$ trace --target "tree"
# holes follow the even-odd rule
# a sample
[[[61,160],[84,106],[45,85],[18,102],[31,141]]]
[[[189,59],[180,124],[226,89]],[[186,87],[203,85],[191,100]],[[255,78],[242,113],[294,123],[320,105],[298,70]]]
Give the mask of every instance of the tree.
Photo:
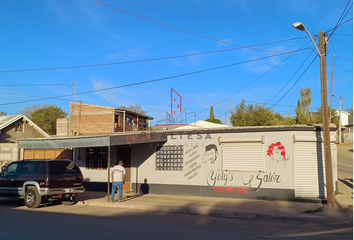
[[[36,124],[44,131],[50,135],[55,135],[56,133],[56,119],[59,118],[65,118],[68,114],[65,112],[59,107],[53,105],[47,106],[46,104],[46,106],[32,112],[31,115],[30,119]]]
[[[127,107],[123,105],[122,105],[117,108],[124,110],[126,110],[138,113],[138,114],[145,115],[147,114],[147,112],[143,110],[140,104],[136,104],[135,106],[133,105],[129,105],[131,106]]]
[[[210,114],[209,119],[215,119],[213,107],[212,105],[210,109]]]
[[[222,120],[216,119],[206,119],[205,121],[218,124],[224,124],[220,121]]]
[[[279,113],[275,113],[274,116],[274,123],[276,123],[271,125],[293,125],[297,122],[295,122],[295,118],[289,115],[284,116]]]
[[[25,114],[24,115],[31,119],[31,114],[36,111],[42,108],[45,108],[50,106],[45,104],[43,105],[35,105],[29,106],[24,109],[18,112],[21,114]]]
[[[6,116],[8,114],[2,111],[0,112],[0,116]]]
[[[334,123],[338,128],[339,124],[339,120],[338,117],[339,113],[337,111],[337,114],[335,109],[331,109],[331,111],[330,111],[329,107],[328,110],[329,108],[328,112],[331,112],[331,116],[332,116],[331,119],[331,123]],[[317,110],[315,122],[318,123],[323,123],[323,119],[322,108],[320,107],[318,108],[317,109]]]
[[[214,113],[213,106],[211,106],[210,111],[210,113],[209,118],[205,120],[205,121],[213,123],[222,124],[222,123],[219,119],[215,119]]]
[[[346,110],[349,114],[353,116],[353,107],[347,107]]]
[[[300,93],[300,99],[298,99],[296,108],[295,109],[296,116],[296,120],[295,120],[297,124],[306,124],[313,123],[316,121],[310,116],[309,111],[312,99],[311,96],[311,90],[308,88],[301,88]]]
[[[236,107],[236,112],[232,114],[231,119],[230,118],[232,126],[268,126],[276,124],[275,117],[273,111],[263,105],[258,105],[248,104],[246,108],[243,101],[237,106]]]

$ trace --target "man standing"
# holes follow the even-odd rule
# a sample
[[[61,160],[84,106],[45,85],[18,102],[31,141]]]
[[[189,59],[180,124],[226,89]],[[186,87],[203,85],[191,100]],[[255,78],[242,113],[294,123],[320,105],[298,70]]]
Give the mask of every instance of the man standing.
[[[120,202],[122,199],[122,191],[123,185],[125,181],[126,174],[125,169],[123,166],[123,161],[119,160],[118,165],[115,165],[111,174],[112,180],[111,198],[111,202],[115,201],[114,200],[114,197],[117,186],[118,186],[119,190],[119,194],[118,201]]]
[[[2,172],[9,164],[8,160],[7,162],[6,160],[4,166],[2,166],[1,171]]]

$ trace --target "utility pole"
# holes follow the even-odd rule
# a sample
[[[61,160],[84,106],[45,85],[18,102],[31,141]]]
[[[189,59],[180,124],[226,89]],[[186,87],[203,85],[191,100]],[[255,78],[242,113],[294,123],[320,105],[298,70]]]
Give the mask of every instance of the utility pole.
[[[81,135],[79,133],[79,121],[78,116],[79,118],[78,114],[77,101],[76,94],[76,90],[75,83],[73,83],[74,91],[75,100],[76,112],[77,127],[77,135]]]
[[[341,122],[341,96],[339,93],[339,143],[343,142],[340,140],[342,140],[341,133],[341,125],[342,127]]]
[[[332,102],[333,86],[333,81],[334,65],[334,57],[337,56],[333,54],[332,59],[332,66],[331,81],[331,85],[330,100],[330,110],[329,115],[330,115],[329,119],[330,123],[331,123],[332,114],[331,116],[332,108]]]
[[[231,109],[231,101],[229,97],[229,113],[230,125],[231,127],[231,118],[232,114]]]
[[[326,43],[325,34],[323,31],[319,31],[319,43],[320,51],[321,85],[321,101],[322,109],[323,117],[322,115],[323,123],[323,134],[324,152],[325,168],[327,199],[327,204],[331,207],[335,207],[334,195],[333,178],[332,167],[331,150],[330,139],[329,116],[328,111],[327,86],[326,63]]]

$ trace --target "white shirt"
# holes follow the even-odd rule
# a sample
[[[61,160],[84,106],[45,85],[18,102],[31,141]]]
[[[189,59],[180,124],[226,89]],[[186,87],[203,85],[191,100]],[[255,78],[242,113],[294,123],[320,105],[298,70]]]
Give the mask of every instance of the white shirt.
[[[113,182],[122,182],[123,180],[123,173],[124,175],[126,174],[125,169],[124,167],[119,165],[115,165],[113,168],[114,175],[113,176]]]

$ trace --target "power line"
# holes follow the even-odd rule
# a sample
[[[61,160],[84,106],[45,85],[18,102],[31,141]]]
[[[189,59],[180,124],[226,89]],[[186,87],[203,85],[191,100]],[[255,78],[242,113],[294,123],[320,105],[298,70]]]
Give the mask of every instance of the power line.
[[[341,67],[339,67],[335,65],[334,66],[334,67],[347,71],[353,73],[353,71],[345,69]]]
[[[4,92],[0,92],[0,94],[4,94],[18,96],[33,97],[35,98],[42,99],[42,97],[38,96],[23,94],[14,93]],[[58,100],[66,101],[70,101],[72,100],[64,99],[55,99]]]
[[[348,36],[352,37],[354,35],[344,34],[333,34],[331,35],[340,36]]]
[[[274,103],[263,103],[259,102],[249,101],[244,100],[244,102],[253,103],[264,105],[274,105]],[[281,105],[277,104],[277,106],[284,107],[291,107],[293,108],[297,106],[292,105]],[[311,107],[309,108],[315,109],[319,108],[317,107]]]
[[[277,95],[283,91],[283,90],[290,82],[300,70],[305,63],[308,59],[311,56],[309,55],[295,72],[292,76],[284,85],[269,101],[272,101]],[[309,43],[305,44],[302,48],[304,47]],[[313,49],[311,53],[315,51]]]
[[[297,80],[285,94],[271,107],[269,108],[271,109],[279,103],[291,90],[298,82],[307,71],[313,63],[317,57],[318,56],[316,56],[305,70],[302,74]]]
[[[0,86],[13,87],[20,87],[24,86],[27,87],[32,86],[30,87],[37,86],[70,86],[71,88],[71,85],[67,84],[28,84],[16,85],[0,84]]]
[[[242,48],[254,49],[255,50],[270,52],[275,53],[280,53],[277,51],[268,50],[256,48],[233,43],[217,39],[209,37],[199,34],[188,31],[175,27],[162,23],[156,21],[127,11],[119,8],[97,0],[92,0],[98,3],[106,6],[111,8],[122,12],[133,16],[150,22],[169,28],[185,33],[199,37],[210,40],[227,44],[238,46]]]
[[[91,93],[110,90],[127,87],[139,85],[149,83],[161,81],[170,79],[180,77],[196,74],[210,71],[224,68],[238,65],[270,58],[299,51],[307,49],[305,48],[306,49],[301,49],[284,53],[277,54],[265,57],[249,60],[231,64],[221,66],[202,70],[172,76],[151,80],[145,81],[118,86],[107,88],[100,89],[89,91],[78,93],[76,94],[79,95]],[[0,106],[4,105],[8,105],[24,103],[36,101],[41,100],[45,100],[71,96],[75,94],[68,94],[66,95],[57,96],[53,97],[50,97],[34,100],[23,101],[0,104]]]
[[[349,11],[352,7],[352,6],[351,4],[348,10],[347,9],[348,7],[351,1],[352,0],[349,0],[346,6],[337,22],[332,32],[328,38],[328,40],[330,39],[332,35],[337,29],[340,25]]]
[[[342,41],[339,40],[333,37],[331,38],[337,41],[342,43],[351,47],[353,47],[353,45],[351,45]]]
[[[22,72],[38,71],[53,70],[71,69],[78,68],[96,67],[114,65],[125,64],[136,63],[152,61],[166,60],[176,58],[188,57],[201,55],[231,51],[239,49],[243,49],[243,47],[236,47],[238,48],[233,48],[220,50],[208,51],[209,52],[196,53],[180,55],[176,56],[162,57],[158,58],[146,59],[127,61],[120,62],[106,63],[93,64],[79,65],[68,66],[54,67],[42,68],[24,69],[2,70],[0,70],[0,73]],[[282,40],[259,44],[251,45],[249,47],[265,45],[289,41],[300,39],[305,37],[297,37],[299,38],[295,38]]]
[[[282,64],[296,53],[295,51],[293,54],[289,56],[284,60],[263,74],[259,77],[254,80],[240,89],[215,104],[211,105],[214,106],[215,106],[222,102],[231,97],[237,93],[241,91],[255,82],[273,70],[277,67]],[[310,48],[303,48],[309,43],[308,41],[303,47],[296,51],[298,51],[308,49]],[[210,108],[207,108],[197,113],[198,114],[199,114],[209,109]]]
[[[333,30],[333,29],[337,29],[338,27],[343,25],[352,20],[354,19],[352,18],[351,18],[346,21],[342,23],[337,26],[326,31],[326,33],[327,33]]]
[[[348,61],[352,61],[353,63],[353,60],[349,59],[339,56],[335,55],[338,57]]]

